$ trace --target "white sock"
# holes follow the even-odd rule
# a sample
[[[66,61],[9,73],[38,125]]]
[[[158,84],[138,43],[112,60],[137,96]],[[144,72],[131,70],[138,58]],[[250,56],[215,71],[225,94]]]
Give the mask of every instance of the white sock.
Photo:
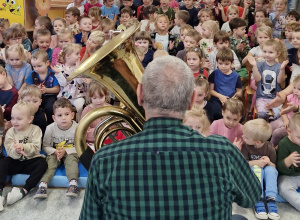
[[[7,198],[7,204],[11,205],[12,204],[13,204],[23,198],[23,194],[21,192],[19,188],[15,187],[13,187],[11,191],[11,192],[8,193]]]
[[[4,207],[3,208],[4,204],[4,196],[0,196],[0,212],[3,211]]]
[[[47,182],[40,182],[39,187],[43,187],[47,188]]]
[[[77,186],[77,181],[78,180],[72,179],[69,184],[69,185],[73,185]]]

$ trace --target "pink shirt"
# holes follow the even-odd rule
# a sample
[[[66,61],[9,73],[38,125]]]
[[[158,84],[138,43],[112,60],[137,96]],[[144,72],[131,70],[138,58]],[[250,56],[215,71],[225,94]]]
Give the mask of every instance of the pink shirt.
[[[297,96],[293,94],[291,94],[287,96],[287,102],[290,103],[290,102],[296,105],[300,105],[300,102]],[[293,112],[294,111],[292,111],[288,113],[287,116],[289,118],[292,116]]]
[[[60,47],[56,47],[53,51],[52,55],[51,66],[54,66],[59,63],[58,61],[58,57],[61,50],[61,48]]]
[[[223,136],[229,139],[232,144],[233,142],[236,137],[239,139],[243,138],[242,137],[242,126],[243,125],[239,124],[235,127],[231,129],[227,128],[224,123],[223,119],[218,119],[220,120],[216,120],[211,124],[210,129],[210,133],[211,135],[214,134],[218,135]]]

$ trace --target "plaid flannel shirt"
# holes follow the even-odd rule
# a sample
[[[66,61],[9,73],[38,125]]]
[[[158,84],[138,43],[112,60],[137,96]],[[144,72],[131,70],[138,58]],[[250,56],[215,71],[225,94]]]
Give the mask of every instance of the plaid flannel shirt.
[[[232,218],[232,201],[243,207],[251,207],[259,200],[261,193],[261,187],[257,178],[252,172],[248,163],[236,147],[230,143],[228,139],[215,135],[205,138],[195,131],[183,125],[181,120],[172,118],[151,118],[144,125],[144,131],[119,142],[108,145],[102,148],[94,155],[89,172],[85,196],[81,212],[80,219],[161,219],[219,219],[228,220]]]

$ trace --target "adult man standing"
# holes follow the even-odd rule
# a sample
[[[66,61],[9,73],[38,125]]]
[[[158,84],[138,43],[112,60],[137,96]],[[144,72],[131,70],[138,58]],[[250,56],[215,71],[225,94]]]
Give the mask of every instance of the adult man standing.
[[[237,148],[230,143],[228,139],[218,136],[212,136],[205,138],[195,131],[181,124],[185,111],[191,108],[194,98],[194,77],[188,66],[181,60],[175,57],[166,56],[155,60],[147,66],[137,91],[139,104],[145,109],[146,122],[142,132],[121,141],[102,148],[94,155],[89,172],[88,181],[80,219],[198,219],[220,219],[224,220],[232,218],[232,201],[243,207],[251,207],[259,200],[261,193],[261,187],[259,181],[252,172],[247,162]]]

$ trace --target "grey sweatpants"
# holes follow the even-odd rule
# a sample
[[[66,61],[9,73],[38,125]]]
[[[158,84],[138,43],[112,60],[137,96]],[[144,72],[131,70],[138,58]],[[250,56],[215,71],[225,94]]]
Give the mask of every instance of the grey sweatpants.
[[[293,206],[299,211],[300,211],[300,194],[296,191],[299,187],[300,189],[300,176],[288,176],[282,175],[284,176],[279,176],[278,181],[278,190],[280,195],[284,198]]]

